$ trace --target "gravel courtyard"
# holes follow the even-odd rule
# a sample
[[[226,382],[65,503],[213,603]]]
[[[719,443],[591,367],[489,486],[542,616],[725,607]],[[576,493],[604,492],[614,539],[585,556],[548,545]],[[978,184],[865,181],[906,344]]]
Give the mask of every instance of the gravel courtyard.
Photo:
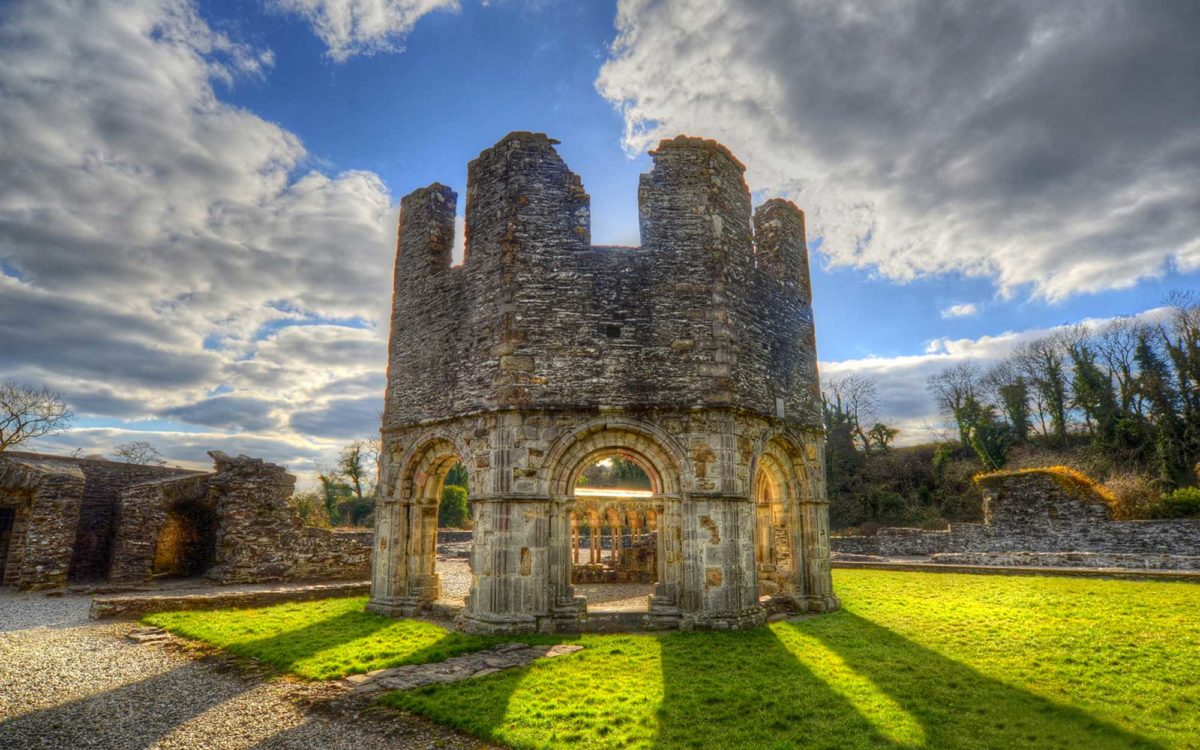
[[[0,591],[0,749],[19,750],[186,748],[219,750],[280,748],[334,750],[371,750],[387,748],[480,748],[488,745],[423,720],[396,714],[380,716],[377,710],[368,711],[369,718],[358,718],[366,703],[347,704],[348,708],[315,711],[302,708],[324,689],[286,679],[262,679],[232,667],[223,659],[197,659],[169,646],[136,643],[126,638],[134,623],[97,623],[87,618],[90,599],[85,596],[52,597]]]

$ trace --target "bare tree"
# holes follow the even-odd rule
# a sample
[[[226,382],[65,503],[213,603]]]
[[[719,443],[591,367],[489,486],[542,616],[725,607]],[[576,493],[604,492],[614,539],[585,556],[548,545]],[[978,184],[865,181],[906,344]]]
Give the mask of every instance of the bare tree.
[[[359,499],[364,498],[364,486],[368,480],[370,471],[367,465],[368,455],[371,449],[368,441],[358,440],[347,445],[342,451],[338,458],[337,469],[338,474],[343,477]]]
[[[1139,339],[1145,332],[1145,326],[1131,317],[1113,319],[1098,331],[1092,342],[1093,348],[1110,375],[1117,383],[1121,411],[1127,413],[1134,412],[1143,413],[1136,387],[1136,374],[1135,353]]]
[[[148,442],[142,441],[135,441],[118,445],[112,451],[119,460],[132,464],[162,466],[166,464],[160,452]]]
[[[1065,442],[1067,427],[1067,412],[1069,401],[1066,355],[1067,348],[1066,339],[1059,337],[1046,337],[1023,344],[1016,349],[1013,356],[1014,364],[1031,385],[1043,435],[1048,437],[1052,432],[1061,444]]]
[[[982,390],[980,369],[977,364],[968,360],[945,369],[927,379],[927,389],[944,415],[954,420],[958,429],[960,441],[964,448],[969,446],[969,437],[966,424],[962,420],[963,409],[970,403],[978,402]]]
[[[829,403],[839,403],[842,409],[849,419],[851,432],[860,440],[864,452],[870,453],[873,443],[869,434],[869,423],[877,416],[878,404],[875,381],[869,377],[854,373],[843,377],[830,379],[824,382],[825,400]]]
[[[59,394],[44,387],[37,388],[8,380],[0,383],[0,452],[39,437],[59,433],[66,430],[74,416]]]

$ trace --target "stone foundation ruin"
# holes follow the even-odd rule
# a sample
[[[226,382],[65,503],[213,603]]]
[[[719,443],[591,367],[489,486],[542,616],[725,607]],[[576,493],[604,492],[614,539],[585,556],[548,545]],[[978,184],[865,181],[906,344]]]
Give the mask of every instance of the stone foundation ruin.
[[[412,616],[440,596],[435,563],[437,507],[446,473],[460,461],[468,472],[475,527],[471,556],[472,582],[460,625],[470,632],[579,630],[587,624],[588,604],[573,588],[572,572],[580,566],[579,520],[594,510],[574,492],[582,469],[610,455],[636,462],[651,480],[651,491],[638,508],[595,508],[621,541],[635,528],[641,545],[653,539],[653,594],[641,624],[654,628],[739,628],[763,623],[768,603],[816,613],[839,607],[831,588],[822,429],[803,213],[791,203],[772,199],[753,212],[741,165],[720,143],[683,136],[661,142],[639,189],[642,247],[599,247],[590,244],[589,197],[543,133],[511,133],[468,166],[464,265],[451,267],[457,195],[438,183],[408,194],[401,203],[375,545],[370,610]]]
[[[882,528],[872,537],[834,537],[831,544],[836,555],[845,559],[884,558],[923,558],[932,563],[1011,566],[1117,568],[1161,570],[1200,570],[1200,520],[1114,520],[1111,503],[1089,482],[1073,473],[1054,469],[1034,469],[981,475],[976,481],[983,494],[983,523],[955,523],[943,532],[909,528]]]
[[[210,473],[98,460],[8,452],[0,453],[0,584],[26,589],[58,588],[73,582],[139,583],[158,577],[204,576],[222,584],[281,580],[366,578],[370,567],[371,535],[367,532],[345,532],[303,527],[288,501],[296,480],[281,467],[243,456],[233,458],[213,451],[214,471]]]

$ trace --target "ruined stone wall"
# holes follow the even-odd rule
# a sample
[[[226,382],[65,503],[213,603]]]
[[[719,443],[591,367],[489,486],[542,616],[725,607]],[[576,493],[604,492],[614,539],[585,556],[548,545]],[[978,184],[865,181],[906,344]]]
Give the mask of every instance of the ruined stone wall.
[[[0,488],[4,491],[0,498],[16,511],[8,563],[5,570],[5,583],[28,589],[40,589],[61,586],[67,581],[82,501],[84,476],[77,466],[30,454],[16,454],[9,452],[0,456]]]
[[[555,142],[541,134],[514,132],[469,165],[466,214],[467,254],[464,266],[450,268],[457,195],[437,183],[403,198],[397,256],[385,428],[504,408],[571,409],[583,406],[638,408],[726,407],[776,417],[819,431],[816,360],[802,213],[788,202],[770,201],[753,214],[741,164],[716,142],[683,137],[663,142],[654,153],[655,168],[642,178],[639,200],[643,247],[591,247],[587,193],[553,148]]]
[[[372,533],[305,528],[289,502],[296,479],[279,466],[244,456],[235,458],[213,451],[214,473],[148,482],[128,488],[121,495],[118,533],[110,574],[113,580],[138,581],[151,577],[161,534],[174,507],[200,503],[215,513],[216,523],[212,565],[203,575],[221,583],[243,583],[280,580],[365,578],[369,573]]]
[[[1050,564],[1070,565],[1079,560],[1094,561],[1100,559],[1123,565],[1140,558],[1135,567],[1168,567],[1172,565],[1152,562],[1162,555],[1193,557],[1200,555],[1200,520],[1162,520],[1116,521],[1105,498],[1075,480],[1052,472],[1031,471],[982,477],[979,484],[984,494],[984,524],[952,524],[946,532],[904,528],[883,528],[874,537],[837,537],[831,541],[835,553],[895,556],[925,556],[949,553],[964,555],[961,560],[1002,560],[1007,553],[1040,553],[1030,558]],[[1101,557],[1078,558],[1059,553],[1095,553]]]
[[[115,531],[115,523],[120,491],[133,484],[159,478],[184,476],[195,473],[178,469],[90,459],[78,459],[77,464],[84,475],[84,489],[69,578],[78,581],[103,578],[108,568]]]

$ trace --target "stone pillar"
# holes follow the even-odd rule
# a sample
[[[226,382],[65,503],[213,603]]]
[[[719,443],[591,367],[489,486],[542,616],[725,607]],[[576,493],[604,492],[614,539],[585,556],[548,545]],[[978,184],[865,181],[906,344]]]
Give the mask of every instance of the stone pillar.
[[[366,608],[370,611],[390,616],[414,616],[420,607],[420,600],[409,593],[409,562],[407,556],[409,534],[408,521],[412,508],[411,503],[403,504],[393,498],[384,498],[376,502],[375,515],[376,519],[375,546],[373,559],[371,597]]]
[[[504,634],[552,630],[556,591],[569,596],[569,569],[567,583],[562,582],[569,538],[565,512],[554,522],[551,518],[552,510],[559,510],[549,499],[494,497],[481,498],[477,505],[473,546],[471,556],[472,584],[460,625],[466,632]],[[556,527],[559,550],[552,554],[552,525]]]
[[[765,619],[765,612],[759,604],[754,549],[754,504],[748,497],[726,496],[693,496],[684,514],[683,545],[683,585],[680,600],[684,628],[737,629],[761,624]]]
[[[798,555],[794,552],[793,559],[800,558],[800,584],[799,591],[803,592],[797,603],[809,612],[820,613],[833,611],[840,607],[840,602],[833,592],[830,562],[830,548],[828,534],[828,500],[800,502],[800,546],[793,549],[804,551]]]

